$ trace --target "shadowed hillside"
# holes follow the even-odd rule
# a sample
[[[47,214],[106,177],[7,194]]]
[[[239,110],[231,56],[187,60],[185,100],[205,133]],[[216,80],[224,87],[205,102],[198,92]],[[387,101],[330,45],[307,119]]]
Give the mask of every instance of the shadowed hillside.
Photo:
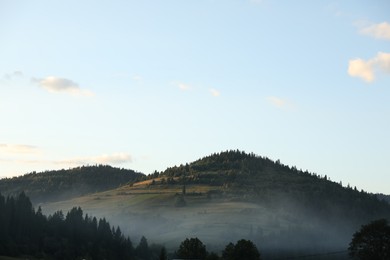
[[[131,170],[115,168],[110,166],[102,165],[97,166],[84,166],[66,170],[48,171],[38,173],[34,172],[17,177],[0,179],[0,192],[4,195],[16,195],[23,191],[30,197],[33,203],[37,203],[70,199],[90,193],[98,192],[116,188],[122,185],[130,183],[145,176]]]

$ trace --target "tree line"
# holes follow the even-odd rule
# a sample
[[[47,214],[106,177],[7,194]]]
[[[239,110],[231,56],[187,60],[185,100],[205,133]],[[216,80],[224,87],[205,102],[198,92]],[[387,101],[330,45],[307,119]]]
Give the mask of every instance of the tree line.
[[[119,227],[114,228],[104,219],[99,219],[83,214],[82,208],[73,208],[65,216],[62,211],[58,211],[47,217],[42,214],[42,208],[34,209],[28,197],[23,192],[15,197],[9,196],[6,198],[0,194],[0,255],[13,256],[20,256],[27,255],[42,259],[77,259],[81,257],[87,259],[131,259],[136,253],[129,238],[124,236]]]

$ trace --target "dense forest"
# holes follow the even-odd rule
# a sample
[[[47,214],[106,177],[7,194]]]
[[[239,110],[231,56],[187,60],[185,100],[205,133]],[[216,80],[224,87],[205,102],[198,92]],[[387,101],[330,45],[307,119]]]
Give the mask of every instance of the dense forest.
[[[48,217],[44,216],[40,208],[35,211],[29,198],[22,192],[16,197],[5,197],[0,194],[0,255],[17,256],[26,255],[46,259],[76,259],[80,257],[88,259],[128,259],[134,252],[130,239],[124,237],[119,227],[115,228],[111,226],[105,219],[96,219],[83,214],[81,208],[74,208],[64,216],[61,210]]]
[[[48,201],[55,201],[68,199],[91,193],[117,188],[118,186],[134,182],[144,177],[144,175],[140,173],[131,170],[115,168],[107,165],[99,165],[95,166],[84,166],[65,170],[47,171],[38,173],[34,172],[17,177],[0,179],[0,192],[5,195],[16,195],[23,191],[30,197],[31,201],[35,204]]]

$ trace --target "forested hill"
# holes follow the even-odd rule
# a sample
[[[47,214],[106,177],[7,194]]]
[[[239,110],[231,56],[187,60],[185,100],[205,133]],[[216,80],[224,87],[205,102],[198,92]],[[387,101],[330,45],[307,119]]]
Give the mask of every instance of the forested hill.
[[[360,190],[355,187],[330,180],[327,176],[323,176],[305,171],[299,170],[294,166],[287,166],[277,161],[273,161],[267,158],[238,151],[227,151],[202,158],[189,164],[172,167],[160,173],[155,172],[154,177],[159,177],[168,183],[179,183],[187,185],[198,184],[211,185],[215,187],[214,196],[218,195],[236,200],[252,201],[263,204],[271,204],[278,207],[290,208],[293,210],[298,209],[306,215],[314,215],[322,219],[338,221],[341,216],[357,225],[378,218],[384,217],[390,219],[390,204],[376,195]]]
[[[34,203],[39,203],[43,202],[64,200],[90,193],[102,191],[117,188],[118,186],[134,182],[146,175],[131,170],[116,168],[105,165],[98,166],[84,166],[65,170],[47,171],[38,173],[34,172],[26,174],[22,176],[10,178],[0,179],[0,193],[4,195],[16,195],[23,191],[29,196]]]

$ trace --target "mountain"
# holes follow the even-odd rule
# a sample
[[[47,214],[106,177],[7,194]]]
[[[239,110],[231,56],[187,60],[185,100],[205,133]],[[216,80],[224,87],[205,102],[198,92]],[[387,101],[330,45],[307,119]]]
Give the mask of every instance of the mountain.
[[[303,171],[263,157],[238,151],[226,151],[205,157],[188,164],[172,167],[145,177],[140,181],[131,183],[115,189],[74,198],[70,200],[42,204],[42,209],[49,214],[59,209],[68,210],[75,206],[81,206],[87,213],[107,218],[113,223],[120,225],[124,232],[135,238],[145,235],[151,241],[173,248],[186,237],[198,237],[208,245],[212,245],[217,250],[227,243],[243,238],[254,241],[265,255],[279,257],[311,253],[345,251],[353,234],[361,225],[378,218],[390,218],[390,205],[386,202],[378,199],[376,195],[331,181],[327,177]]]
[[[0,179],[0,192],[4,195],[17,195],[23,190],[35,204],[44,202],[64,200],[88,194],[117,188],[118,186],[133,182],[146,176],[131,170],[115,168],[107,165],[99,165],[97,166],[86,166],[65,170],[47,171],[38,173],[34,172],[17,177]]]

